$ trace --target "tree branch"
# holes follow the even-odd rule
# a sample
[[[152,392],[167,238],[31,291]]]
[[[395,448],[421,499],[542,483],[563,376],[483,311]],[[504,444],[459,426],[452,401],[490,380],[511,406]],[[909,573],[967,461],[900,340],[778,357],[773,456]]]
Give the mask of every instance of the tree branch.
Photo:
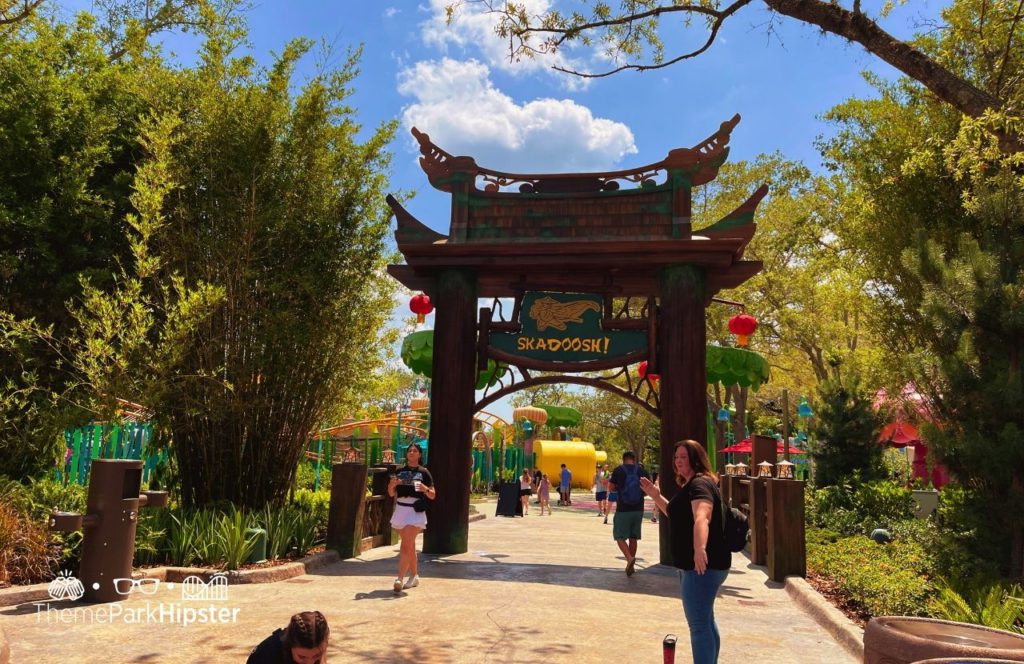
[[[23,0],[21,10],[16,14],[8,16],[8,12],[12,10],[16,3],[12,3],[10,8],[0,11],[0,26],[8,25],[16,23],[26,19],[42,4],[44,0]]]
[[[707,50],[713,44],[724,21],[742,6],[749,4],[753,0],[738,0],[729,7],[721,12],[714,12],[715,20],[711,27],[711,31],[705,43],[698,49],[678,56],[670,60],[658,64],[646,65],[629,64],[621,66],[615,69],[598,74],[581,72],[554,65],[553,69],[585,78],[603,78],[626,70],[641,71],[639,72],[665,68],[686,59],[691,59],[698,56]],[[678,8],[684,8],[690,6],[684,5]]]
[[[920,82],[938,98],[971,117],[980,117],[986,110],[1002,108],[1001,99],[989,94],[956,75],[911,45],[893,37],[867,16],[849,11],[836,4],[819,0],[763,0],[767,6],[780,14],[817,26],[823,30],[859,44],[870,52],[908,76]],[[1020,150],[1019,139],[1012,139]]]
[[[1024,9],[1024,0],[1021,0],[1018,4],[1010,27],[1007,31],[1007,40],[1002,55],[1002,60],[999,68],[999,72],[994,87],[997,95],[1002,88],[1002,85],[1005,78],[1006,68],[1010,55],[1012,42],[1016,31],[1016,27],[1022,18],[1022,9]]]
[[[584,78],[602,78],[627,70],[646,71],[664,68],[686,59],[697,57],[708,49],[713,44],[724,21],[744,6],[749,4],[754,0],[736,0],[722,11],[694,4],[659,6],[643,12],[621,15],[613,18],[589,22],[562,28],[527,25],[509,28],[510,39],[514,36],[520,43],[519,49],[511,49],[510,56],[514,57],[517,52],[532,51],[539,53],[552,53],[567,41],[573,39],[583,32],[612,28],[625,25],[630,26],[635,22],[647,19],[656,19],[665,14],[681,12],[689,14],[699,14],[715,20],[711,23],[709,37],[700,48],[678,56],[670,60],[655,64],[628,64],[600,73],[584,72],[560,66],[553,66],[555,70]],[[534,49],[526,44],[526,39],[530,34],[550,33],[558,36],[547,39],[539,49]],[[506,18],[510,20],[509,14],[505,12]],[[491,11],[502,13],[500,9]]]

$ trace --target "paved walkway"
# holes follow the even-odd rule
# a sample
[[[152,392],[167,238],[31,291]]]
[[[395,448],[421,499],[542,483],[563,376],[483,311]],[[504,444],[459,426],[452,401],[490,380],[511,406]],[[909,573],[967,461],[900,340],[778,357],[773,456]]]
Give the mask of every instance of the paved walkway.
[[[125,602],[88,608],[119,611],[119,616],[48,613],[31,604],[0,609],[0,624],[12,642],[12,662],[244,662],[248,651],[295,612],[316,608],[324,612],[332,628],[329,662],[501,663],[612,662],[661,663],[661,637],[671,632],[680,636],[676,662],[691,661],[675,571],[650,562],[657,559],[657,527],[646,521],[637,572],[631,579],[624,575],[624,562],[611,538],[611,526],[584,508],[557,508],[553,516],[538,517],[533,506],[527,518],[494,518],[493,504],[484,506],[489,518],[470,525],[470,552],[455,556],[421,558],[422,585],[397,596],[391,590],[397,559],[397,547],[383,547],[304,576],[273,584],[229,586],[226,601],[184,601],[179,588],[158,587],[152,596],[134,595]],[[852,664],[855,660],[793,604],[784,591],[742,555],[735,555],[733,569],[715,606],[723,641],[721,662]],[[213,607],[236,616],[236,621],[213,625],[170,623],[170,610]]]

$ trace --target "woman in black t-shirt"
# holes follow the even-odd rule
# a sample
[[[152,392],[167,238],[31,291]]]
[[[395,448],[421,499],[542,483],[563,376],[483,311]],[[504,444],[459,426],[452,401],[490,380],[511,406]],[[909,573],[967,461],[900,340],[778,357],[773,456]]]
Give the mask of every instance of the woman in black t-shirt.
[[[654,501],[658,509],[668,516],[670,525],[670,543],[674,564],[679,570],[682,602],[690,633],[693,664],[717,664],[720,647],[720,636],[714,617],[714,603],[718,590],[723,583],[731,566],[731,554],[725,542],[722,501],[716,475],[711,471],[708,456],[702,445],[690,439],[676,443],[673,459],[675,480],[680,488],[669,502],[665,499],[657,485],[645,478],[641,480],[641,487]]]
[[[422,452],[418,444],[412,443],[406,451],[406,465],[400,469],[392,476],[388,486],[388,495],[397,498],[391,522],[392,527],[399,531],[401,540],[398,570],[398,576],[394,582],[393,589],[395,593],[418,586],[418,562],[415,548],[417,535],[424,529],[427,523],[426,510],[426,501],[436,498],[436,492],[431,474],[425,466],[421,466]],[[404,581],[406,570],[409,574],[409,579]]]

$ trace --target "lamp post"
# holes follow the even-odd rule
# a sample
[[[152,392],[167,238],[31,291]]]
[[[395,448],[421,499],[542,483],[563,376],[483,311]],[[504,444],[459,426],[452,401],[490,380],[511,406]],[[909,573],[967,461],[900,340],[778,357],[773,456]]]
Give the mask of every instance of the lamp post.
[[[809,420],[814,417],[814,413],[810,405],[806,396],[801,396],[797,409],[797,414],[800,421],[800,427],[802,430],[802,439],[808,452],[810,451],[809,436],[807,432],[809,424]],[[808,472],[810,472],[810,464],[813,463],[813,458],[808,458],[807,463]]]
[[[531,440],[533,436],[534,426],[530,420],[525,420],[523,423],[523,434],[524,438],[523,455],[523,463],[525,469],[528,462],[526,456],[526,441]],[[532,457],[529,462],[531,467],[533,468]],[[532,451],[532,442],[531,445],[531,457],[533,456]]]

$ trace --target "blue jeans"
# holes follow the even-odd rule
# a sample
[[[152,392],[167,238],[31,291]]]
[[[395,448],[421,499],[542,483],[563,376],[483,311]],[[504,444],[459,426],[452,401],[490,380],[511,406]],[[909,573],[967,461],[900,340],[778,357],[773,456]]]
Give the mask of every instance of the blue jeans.
[[[728,570],[707,569],[702,576],[693,571],[680,570],[681,596],[686,619],[689,627],[693,664],[717,664],[721,641],[718,629],[714,617],[714,602],[718,591],[728,575]]]

